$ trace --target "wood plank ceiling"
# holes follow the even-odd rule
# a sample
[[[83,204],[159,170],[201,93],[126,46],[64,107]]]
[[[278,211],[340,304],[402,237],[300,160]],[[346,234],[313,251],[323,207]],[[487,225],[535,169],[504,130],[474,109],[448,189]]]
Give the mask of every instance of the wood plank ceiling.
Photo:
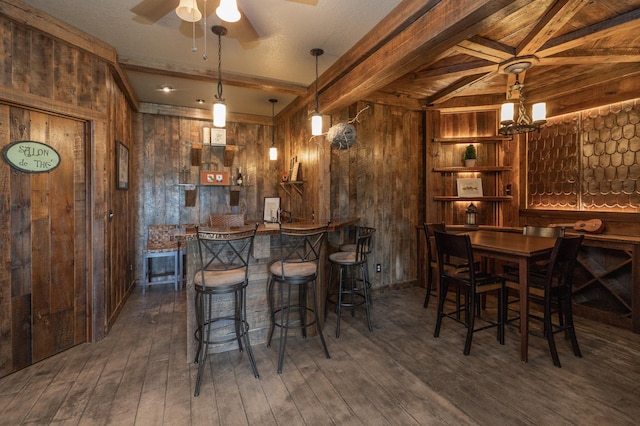
[[[519,75],[527,104],[546,101],[549,116],[640,96],[640,0],[485,0],[450,2],[446,1],[404,2],[384,21],[322,76],[320,102],[327,110],[343,106],[360,99],[403,105],[412,109],[431,107],[447,110],[495,108],[505,100],[510,86],[515,82],[515,75],[504,72],[505,66],[521,60],[530,61],[533,66]]]

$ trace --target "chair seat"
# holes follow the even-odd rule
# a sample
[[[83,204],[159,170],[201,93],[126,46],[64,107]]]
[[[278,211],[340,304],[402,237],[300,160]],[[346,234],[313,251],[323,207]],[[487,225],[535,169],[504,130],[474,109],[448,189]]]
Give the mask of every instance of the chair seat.
[[[284,264],[281,262],[274,262],[270,267],[270,273],[279,278],[283,275],[283,268],[284,270],[284,278],[307,277],[316,275],[317,271],[317,264],[314,262],[285,262]]]
[[[229,269],[231,270],[211,271],[204,271],[204,286],[202,282],[202,272],[196,272],[194,276],[194,285],[207,288],[228,286],[236,284],[244,284],[245,274],[244,269]]]
[[[344,264],[353,264],[360,263],[356,259],[356,252],[341,251],[341,252],[332,253],[329,257],[330,262]]]

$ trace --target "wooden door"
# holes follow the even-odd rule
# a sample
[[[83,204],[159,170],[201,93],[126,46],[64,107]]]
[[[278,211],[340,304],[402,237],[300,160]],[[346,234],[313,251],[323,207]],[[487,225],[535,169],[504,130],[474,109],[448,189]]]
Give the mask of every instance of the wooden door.
[[[87,340],[87,255],[88,251],[87,224],[87,126],[86,122],[0,104],[0,150],[12,142],[24,140],[38,141],[53,147],[61,156],[60,166],[49,172],[31,174],[12,169],[6,161],[0,161],[0,377],[8,374]]]

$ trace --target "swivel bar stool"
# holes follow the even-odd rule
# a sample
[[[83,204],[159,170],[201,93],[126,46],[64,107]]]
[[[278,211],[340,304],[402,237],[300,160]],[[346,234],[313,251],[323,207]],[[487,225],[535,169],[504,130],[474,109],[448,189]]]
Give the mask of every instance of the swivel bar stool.
[[[340,324],[342,307],[350,308],[354,317],[356,306],[364,305],[367,319],[368,329],[372,331],[370,315],[370,297],[369,293],[370,285],[367,268],[367,255],[371,250],[371,242],[375,228],[358,227],[356,232],[355,251],[341,251],[333,253],[329,256],[330,263],[327,302],[325,306],[325,313],[330,303],[335,305],[337,317],[336,326],[336,339],[340,334]],[[338,271],[337,289],[332,292],[332,281],[334,266]]]
[[[280,259],[270,266],[270,276],[267,283],[267,290],[271,321],[271,326],[267,343],[269,347],[275,327],[280,327],[280,337],[277,373],[281,374],[282,370],[288,329],[300,329],[305,338],[307,328],[315,324],[326,356],[330,358],[318,316],[317,284],[318,266],[327,233],[328,225],[300,225],[290,224],[286,227],[280,224],[279,241]],[[307,306],[307,288],[311,288],[312,298],[312,307]],[[297,291],[298,299],[297,303],[292,302],[292,290]],[[299,313],[298,319],[291,318],[291,311]],[[275,288],[279,288],[278,297],[276,300]],[[314,317],[309,322],[309,316]]]
[[[199,365],[194,396],[198,396],[207,359],[210,344],[219,344],[237,340],[239,351],[243,351],[243,339],[255,378],[259,377],[249,338],[249,325],[246,319],[246,288],[248,284],[248,270],[249,260],[258,224],[253,227],[230,231],[219,231],[212,228],[207,230],[196,228],[200,269],[194,274],[195,301],[197,326],[195,335],[198,345],[195,362]]]

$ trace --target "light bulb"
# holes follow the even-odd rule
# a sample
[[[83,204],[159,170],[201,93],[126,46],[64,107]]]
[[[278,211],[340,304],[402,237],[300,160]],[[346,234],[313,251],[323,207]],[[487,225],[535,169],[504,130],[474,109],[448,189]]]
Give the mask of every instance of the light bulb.
[[[501,116],[500,121],[503,122],[512,122],[514,118],[514,104],[512,103],[504,103],[501,107]]]
[[[312,116],[312,135],[315,136],[322,135],[322,116],[319,112],[315,112]]]
[[[216,15],[224,21],[229,22],[236,22],[240,20],[241,15],[238,9],[237,5],[236,0],[221,0],[219,6],[216,10]]]
[[[545,121],[546,119],[546,105],[544,102],[540,103],[533,104],[532,109],[532,116],[533,122],[541,121]]]

